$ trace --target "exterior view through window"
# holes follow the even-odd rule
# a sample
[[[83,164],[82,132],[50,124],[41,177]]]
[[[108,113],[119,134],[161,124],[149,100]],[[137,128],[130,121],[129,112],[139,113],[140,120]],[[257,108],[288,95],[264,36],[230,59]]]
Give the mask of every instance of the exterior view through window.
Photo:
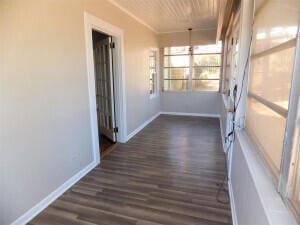
[[[221,58],[221,41],[216,45],[212,45],[194,46],[190,48],[189,46],[169,47],[164,48],[163,67],[163,91],[219,91],[220,74]]]

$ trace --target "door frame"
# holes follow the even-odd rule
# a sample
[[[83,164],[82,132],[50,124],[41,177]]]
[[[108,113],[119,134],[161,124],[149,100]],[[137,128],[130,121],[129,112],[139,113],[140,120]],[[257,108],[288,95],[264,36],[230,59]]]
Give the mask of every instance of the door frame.
[[[117,137],[118,142],[126,142],[127,132],[126,107],[125,75],[124,50],[124,44],[123,31],[119,28],[87,12],[84,12],[84,20],[85,42],[86,53],[87,73],[88,82],[89,104],[90,118],[93,149],[94,160],[98,163],[100,163],[100,147],[99,143],[96,101],[95,78],[93,49],[92,30],[95,30],[106,34],[112,36],[112,39],[115,43],[115,49],[113,59],[114,66],[113,70],[115,87],[115,109],[116,121],[118,126],[118,130]]]

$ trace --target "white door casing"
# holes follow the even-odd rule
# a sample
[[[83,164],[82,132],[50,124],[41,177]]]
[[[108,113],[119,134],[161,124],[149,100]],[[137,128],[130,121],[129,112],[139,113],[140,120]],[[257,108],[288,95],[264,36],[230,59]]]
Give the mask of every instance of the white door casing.
[[[92,29],[106,34],[112,36],[112,39],[115,44],[115,47],[113,57],[113,61],[114,67],[113,67],[115,82],[115,99],[116,117],[116,121],[119,126],[119,131],[117,135],[118,142],[126,142],[127,136],[127,128],[126,105],[125,75],[124,50],[124,44],[123,31],[119,28],[96,17],[84,11],[85,43],[86,47],[87,77],[88,81],[89,107],[90,115],[91,135],[93,147],[93,155],[96,162],[100,163],[99,143],[98,128],[97,116],[96,101],[95,80],[94,61],[93,52],[92,33]]]

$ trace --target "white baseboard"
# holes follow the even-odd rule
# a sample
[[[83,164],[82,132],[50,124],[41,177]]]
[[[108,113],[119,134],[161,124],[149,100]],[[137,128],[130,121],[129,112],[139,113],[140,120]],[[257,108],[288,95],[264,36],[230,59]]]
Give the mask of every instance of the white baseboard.
[[[218,114],[211,114],[193,113],[175,112],[160,112],[158,113],[146,121],[132,132],[129,134],[124,142],[130,141],[129,140],[146,126],[160,115],[162,114],[167,115],[171,115],[188,116],[196,116],[203,117],[216,118],[220,118],[220,115]]]
[[[128,141],[139,132],[151,122],[155,119],[160,115],[160,112],[156,114],[152,117],[146,121],[137,128],[127,136],[126,141],[126,142]]]
[[[221,118],[219,118],[220,126],[221,139],[223,148],[224,153],[226,150],[225,136],[222,123]]]
[[[70,178],[63,184],[34,206],[12,223],[11,225],[22,225],[27,223],[31,220],[42,211],[59,197],[72,186],[89,172],[99,164],[95,161],[91,163],[76,174],[72,177]]]
[[[238,225],[238,223],[236,211],[234,198],[232,186],[230,181],[228,181],[228,189],[230,201],[231,210],[232,218],[233,225]]]
[[[216,118],[220,118],[220,115],[218,114],[210,114],[198,113],[194,113],[178,112],[160,112],[160,114],[171,115],[186,116],[194,116],[203,117]]]

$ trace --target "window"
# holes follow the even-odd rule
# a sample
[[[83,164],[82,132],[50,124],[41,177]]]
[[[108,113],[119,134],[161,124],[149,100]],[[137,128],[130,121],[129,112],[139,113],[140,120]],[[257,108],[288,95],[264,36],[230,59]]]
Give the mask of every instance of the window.
[[[221,43],[216,45],[194,46],[190,49],[189,46],[172,47],[168,47],[164,48],[163,73],[163,91],[185,91],[189,90],[198,91],[218,91],[219,89],[220,72],[221,58]]]
[[[248,94],[246,118],[246,130],[257,145],[261,154],[267,163],[273,173],[275,178],[278,179],[280,174],[286,125],[286,120],[288,112],[291,84],[295,54],[296,36],[298,24],[299,12],[293,9],[298,7],[291,3],[288,7],[284,0],[280,1],[268,1],[255,17],[255,22],[253,28],[253,36],[252,51],[250,69],[249,89]],[[277,15],[276,19],[273,15]]]
[[[238,66],[239,44],[239,39],[240,21],[239,10],[237,13],[232,16],[226,35],[224,53],[225,51],[224,70],[224,78],[223,93],[227,95],[229,94],[230,86],[232,87],[236,84],[236,80],[238,71]]]
[[[157,52],[156,50],[152,50],[150,51],[149,60],[149,85],[150,95],[154,95],[157,90],[155,89],[157,89],[156,84],[157,86]]]

